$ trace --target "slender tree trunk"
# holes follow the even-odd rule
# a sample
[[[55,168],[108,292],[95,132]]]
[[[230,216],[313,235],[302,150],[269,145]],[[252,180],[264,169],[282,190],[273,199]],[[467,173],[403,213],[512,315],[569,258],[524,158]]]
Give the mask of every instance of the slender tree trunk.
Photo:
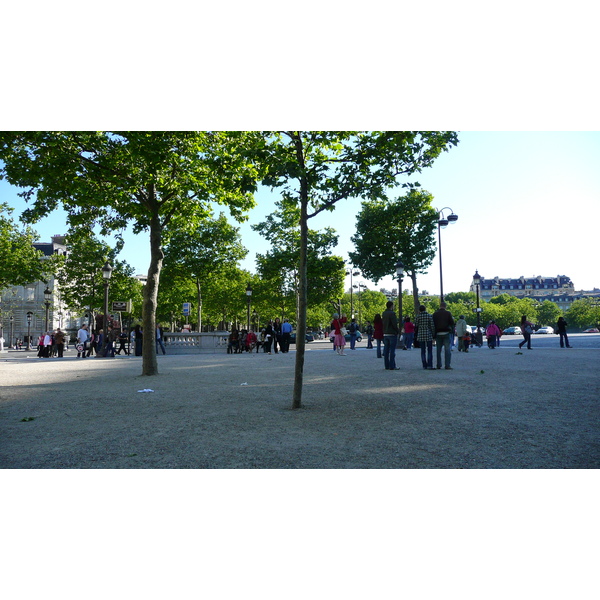
[[[415,313],[415,318],[419,313],[419,308],[420,304],[418,294],[418,290],[416,280],[416,272],[409,272],[409,275],[412,281],[413,289],[413,297]]]
[[[202,321],[202,317],[201,313],[202,309],[201,288],[200,280],[196,279],[197,295],[197,310],[198,328],[198,332],[201,333]]]
[[[151,258],[146,285],[144,286],[143,299],[143,328],[142,375],[158,375],[158,370],[156,352],[156,324],[155,320],[159,282],[164,256],[162,248],[162,230],[158,216],[158,210],[152,216],[150,226],[150,238]],[[149,188],[149,194],[152,202],[156,200],[154,187],[152,184]]]
[[[296,331],[296,358],[293,397],[292,409],[299,409],[302,405],[303,371],[304,367],[306,335],[307,301],[307,258],[308,236],[308,182],[304,172],[300,179],[300,203],[301,207],[300,224],[300,253],[298,271],[298,317]],[[302,140],[299,134],[294,137],[298,162],[304,171],[305,166]]]

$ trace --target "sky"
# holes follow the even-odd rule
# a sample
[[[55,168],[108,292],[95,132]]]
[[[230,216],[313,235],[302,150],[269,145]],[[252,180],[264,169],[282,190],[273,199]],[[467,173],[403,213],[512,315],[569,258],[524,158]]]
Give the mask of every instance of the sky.
[[[510,132],[458,131],[459,144],[440,156],[431,167],[405,181],[417,182],[434,196],[433,206],[447,215],[452,210],[459,219],[441,231],[443,281],[444,292],[467,291],[475,270],[483,277],[569,276],[578,290],[600,288],[600,273],[592,259],[597,253],[595,218],[600,207],[600,132]],[[333,213],[326,212],[311,220],[311,228],[334,227],[339,237],[335,253],[347,261],[354,246],[350,239],[356,230],[356,217],[362,205],[358,198],[338,202]],[[268,250],[271,244],[250,228],[273,211],[277,195],[264,187],[256,196],[257,206],[251,211],[247,222],[238,225],[243,243],[250,252],[240,266],[255,273],[255,256]],[[150,259],[148,235],[127,233],[124,251],[119,256],[132,265],[138,274],[146,274]],[[52,235],[66,232],[65,214],[60,210],[34,225],[41,241],[49,241]],[[439,295],[440,283],[439,253],[427,271],[417,277],[419,290]],[[17,195],[18,190],[3,181],[0,185],[0,201],[15,207],[15,217],[27,206]],[[376,283],[358,276],[352,279],[355,285],[361,282],[371,289],[394,289],[398,284],[389,276]],[[346,288],[351,284],[347,277]]]

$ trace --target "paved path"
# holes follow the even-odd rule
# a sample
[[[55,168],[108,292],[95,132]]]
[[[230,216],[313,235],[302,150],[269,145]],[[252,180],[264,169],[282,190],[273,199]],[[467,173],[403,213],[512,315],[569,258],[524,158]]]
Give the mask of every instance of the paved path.
[[[0,357],[0,465],[4,468],[227,468],[599,468],[600,460],[600,350],[543,348],[517,353],[516,348],[476,349],[467,354],[452,352],[453,371],[426,371],[421,368],[419,351],[398,351],[399,371],[386,371],[374,351],[361,347],[344,357],[336,355],[327,341],[307,345],[303,410],[290,411],[295,354],[159,356],[159,377],[141,377],[141,358],[119,357],[115,359],[36,359],[34,353],[9,353]]]

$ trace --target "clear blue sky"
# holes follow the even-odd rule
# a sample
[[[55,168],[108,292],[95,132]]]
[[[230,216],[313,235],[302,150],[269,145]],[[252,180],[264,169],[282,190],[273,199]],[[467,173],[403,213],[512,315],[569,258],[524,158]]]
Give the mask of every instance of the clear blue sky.
[[[467,290],[476,268],[484,277],[552,276],[569,275],[578,289],[600,288],[600,273],[594,258],[597,254],[597,218],[600,198],[600,132],[459,132],[459,145],[441,156],[432,167],[413,179],[433,195],[435,208],[451,207],[460,219],[441,232],[445,292]],[[353,246],[349,238],[355,233],[355,217],[360,208],[360,200],[338,202],[335,212],[323,214],[311,221],[311,227],[334,226],[339,234],[337,253],[346,260]],[[244,244],[251,251],[242,266],[254,272],[254,254],[267,251],[270,245],[250,228],[273,210],[274,196],[266,189],[257,194],[258,206],[251,212],[248,223],[240,225]],[[128,236],[122,256],[140,273],[146,273],[150,260],[148,235]],[[66,231],[64,214],[59,212],[45,219],[35,226],[42,241],[48,241],[52,235]],[[439,293],[439,262],[437,257],[428,272],[418,278],[419,288],[434,294]],[[0,182],[0,200],[14,206],[18,215],[25,205],[6,182]],[[365,282],[372,288],[396,286],[390,277],[377,283]]]

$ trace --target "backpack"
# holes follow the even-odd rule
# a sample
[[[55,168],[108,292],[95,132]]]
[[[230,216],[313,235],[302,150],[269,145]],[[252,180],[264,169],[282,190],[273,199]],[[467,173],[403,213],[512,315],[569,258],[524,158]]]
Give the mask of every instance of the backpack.
[[[356,331],[356,325],[353,323],[351,323],[348,329],[350,333],[355,333]]]

